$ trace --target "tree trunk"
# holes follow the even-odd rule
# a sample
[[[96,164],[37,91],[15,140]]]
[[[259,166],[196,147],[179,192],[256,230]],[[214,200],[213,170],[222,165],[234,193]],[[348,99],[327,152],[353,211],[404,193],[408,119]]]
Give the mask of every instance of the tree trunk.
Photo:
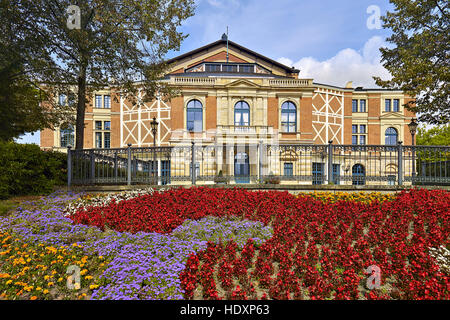
[[[77,105],[76,128],[76,135],[75,139],[76,141],[75,145],[75,149],[83,149],[84,143],[84,128],[86,98],[86,64],[82,64],[80,68],[80,73],[78,79],[78,101]]]

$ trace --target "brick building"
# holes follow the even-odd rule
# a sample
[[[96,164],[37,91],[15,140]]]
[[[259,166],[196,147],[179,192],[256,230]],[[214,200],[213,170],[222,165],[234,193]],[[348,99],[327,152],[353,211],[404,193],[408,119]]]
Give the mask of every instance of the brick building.
[[[180,95],[167,102],[159,99],[146,103],[139,102],[140,92],[136,104],[126,99],[113,88],[96,92],[91,97],[92,101],[86,110],[84,148],[114,148],[125,147],[130,143],[136,147],[153,146],[154,138],[151,131],[150,122],[154,116],[159,123],[158,130],[155,138],[157,146],[190,145],[190,141],[219,145],[250,145],[260,142],[281,145],[323,145],[332,140],[335,145],[394,145],[401,140],[406,145],[411,145],[411,136],[407,125],[415,115],[403,107],[409,98],[400,91],[354,87],[350,81],[343,87],[322,84],[299,77],[300,71],[282,64],[224,38],[169,60],[172,69],[162,80],[180,89]],[[74,132],[70,129],[42,130],[41,135],[41,147],[65,151],[68,144],[73,145]],[[240,151],[251,158],[251,151],[245,148]],[[225,169],[232,175],[233,168]],[[61,96],[61,104],[66,96]]]

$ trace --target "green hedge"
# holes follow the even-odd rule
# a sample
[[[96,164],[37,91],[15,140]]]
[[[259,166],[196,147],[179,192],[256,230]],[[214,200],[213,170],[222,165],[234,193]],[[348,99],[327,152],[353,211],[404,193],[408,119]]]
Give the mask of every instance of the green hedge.
[[[36,144],[19,144],[12,142],[0,142],[0,199],[5,199],[13,196],[26,195],[35,195],[46,194],[52,192],[55,186],[65,184],[67,180],[67,157],[64,153],[49,151],[42,151]]]

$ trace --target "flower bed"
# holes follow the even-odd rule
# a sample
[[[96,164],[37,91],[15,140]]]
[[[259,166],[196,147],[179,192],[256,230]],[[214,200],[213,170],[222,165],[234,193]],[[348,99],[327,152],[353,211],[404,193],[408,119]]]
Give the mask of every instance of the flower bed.
[[[450,243],[450,193],[445,191],[414,190],[393,196],[377,194],[309,194],[294,196],[286,192],[267,191],[253,192],[237,189],[210,189],[209,188],[170,189],[162,192],[145,190],[117,195],[57,195],[47,198],[34,210],[20,208],[16,214],[0,220],[0,231],[8,233],[27,243],[33,242],[56,246],[69,246],[74,242],[82,246],[81,250],[95,266],[100,255],[108,262],[95,280],[97,287],[86,293],[92,299],[351,299],[449,299],[448,250]],[[381,287],[373,290],[367,287],[365,269],[374,265],[381,269]],[[4,287],[7,278],[0,278],[0,295]]]

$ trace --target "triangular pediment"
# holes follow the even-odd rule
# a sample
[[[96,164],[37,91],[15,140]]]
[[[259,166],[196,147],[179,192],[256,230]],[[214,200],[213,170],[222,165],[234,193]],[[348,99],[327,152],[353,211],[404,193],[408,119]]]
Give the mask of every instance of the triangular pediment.
[[[224,63],[224,62],[240,64],[241,63],[256,64],[260,66],[261,70],[265,70],[269,73],[281,76],[289,76],[298,75],[299,70],[289,67],[246,48],[234,42],[221,39],[220,40],[178,56],[167,61],[171,68],[170,74],[183,73],[187,71],[185,70],[191,71],[204,62],[211,62]]]
[[[230,88],[237,88],[241,87],[242,88],[247,88],[251,87],[253,88],[257,88],[261,87],[257,84],[251,81],[244,79],[239,79],[237,80],[232,82],[225,85],[225,87]]]
[[[405,116],[398,112],[385,112],[387,113],[383,113],[380,117],[380,119],[384,119],[388,118],[393,119],[403,119],[404,117]]]

